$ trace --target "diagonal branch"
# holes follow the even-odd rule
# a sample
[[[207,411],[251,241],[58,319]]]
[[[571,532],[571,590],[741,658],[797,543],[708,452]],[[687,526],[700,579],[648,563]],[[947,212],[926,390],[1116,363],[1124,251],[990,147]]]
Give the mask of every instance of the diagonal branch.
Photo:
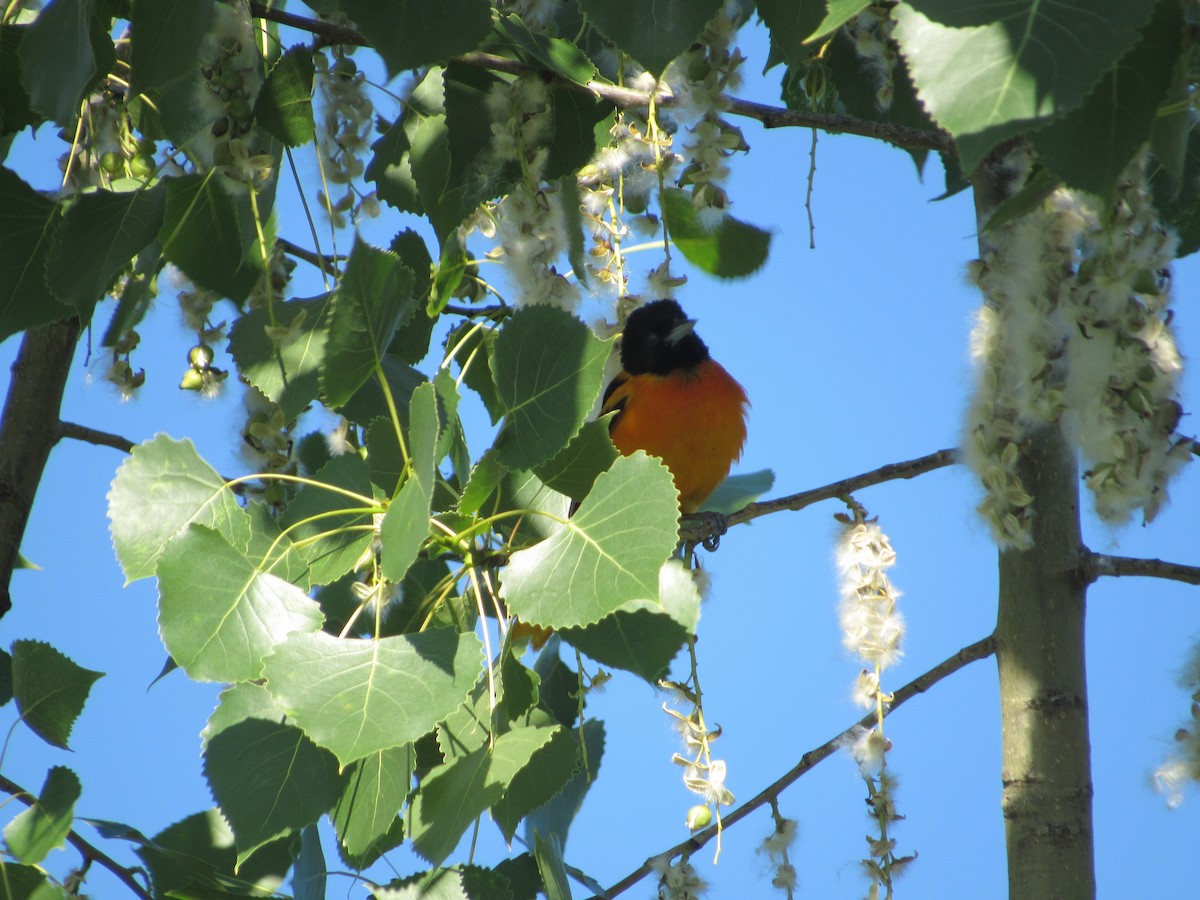
[[[759,808],[777,799],[784,790],[850,740],[858,729],[875,727],[877,713],[871,712],[854,724],[816,748],[805,753],[793,768],[753,798],[721,819],[721,828],[726,829]],[[995,653],[995,639],[990,635],[966,647],[911,681],[895,692],[891,703],[885,714],[889,715],[900,706],[917,695],[925,692],[942,680],[973,662],[989,657]],[[620,894],[637,883],[652,871],[654,863],[667,863],[683,854],[693,854],[717,836],[717,826],[713,825],[668,849],[647,859],[642,865],[601,894],[590,900],[607,900]]]
[[[787,127],[815,128],[830,133],[842,133],[874,138],[907,150],[930,150],[951,154],[955,152],[955,143],[948,133],[867,120],[845,115],[821,113],[777,107],[728,96],[726,109],[730,114],[759,121],[768,129]],[[515,59],[481,51],[473,51],[454,58],[456,62],[516,75],[537,73],[557,87],[590,94],[620,107],[647,108],[653,94],[595,80],[583,85]],[[356,30],[270,8],[260,3],[251,3],[252,15],[314,34],[326,43],[370,46],[368,39]],[[653,93],[656,106],[671,106],[675,99],[668,88]]]
[[[136,445],[125,437],[74,423],[64,421],[59,423],[59,437],[72,439],[100,446],[108,446],[129,454]]]
[[[140,900],[151,900],[151,894],[136,881],[132,870],[121,865],[81,836],[76,831],[72,830],[67,833],[67,840],[83,857],[85,861],[98,863],[108,870],[131,890]],[[29,807],[36,806],[37,798],[19,785],[0,774],[0,789]]]
[[[1194,585],[1200,585],[1200,566],[1194,566],[1153,559],[1116,556],[1086,551],[1082,565],[1084,577],[1089,584],[1104,576],[1145,576],[1178,581]]]

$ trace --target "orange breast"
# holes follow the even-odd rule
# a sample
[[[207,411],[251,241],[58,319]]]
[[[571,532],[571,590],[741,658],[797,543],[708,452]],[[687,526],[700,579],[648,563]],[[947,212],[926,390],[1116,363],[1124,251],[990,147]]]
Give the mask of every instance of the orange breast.
[[[678,370],[665,376],[646,374],[632,376],[620,373],[602,411],[620,410],[610,429],[614,445],[625,456],[639,449],[662,459],[675,478],[683,513],[695,512],[728,474],[733,462],[740,457],[746,436],[745,418],[748,400],[744,389],[717,363],[709,359],[693,370]]]

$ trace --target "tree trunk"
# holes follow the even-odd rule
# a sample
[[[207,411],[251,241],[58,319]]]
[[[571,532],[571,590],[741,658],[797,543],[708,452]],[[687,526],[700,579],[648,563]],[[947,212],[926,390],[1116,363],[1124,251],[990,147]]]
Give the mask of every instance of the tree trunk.
[[[1082,574],[1082,544],[1079,521],[1079,481],[1075,453],[1055,424],[1038,431],[1024,443],[1019,472],[1027,492],[1034,497],[1033,548],[1001,552],[999,563],[1000,582],[996,650],[1001,693],[1003,812],[1005,818],[1010,897],[1022,900],[1091,900],[1095,895],[1090,757],[1084,643],[1086,584]],[[1021,184],[1012,183],[1012,174],[984,164],[974,176],[976,204],[980,222]],[[1006,147],[989,159],[1000,160]],[[981,229],[981,248],[988,237]]]
[[[60,410],[64,388],[80,331],[79,320],[71,319],[31,329],[24,334],[19,352],[12,366],[12,378],[0,421],[0,617],[11,608],[10,582],[32,506],[50,451],[60,436]]]

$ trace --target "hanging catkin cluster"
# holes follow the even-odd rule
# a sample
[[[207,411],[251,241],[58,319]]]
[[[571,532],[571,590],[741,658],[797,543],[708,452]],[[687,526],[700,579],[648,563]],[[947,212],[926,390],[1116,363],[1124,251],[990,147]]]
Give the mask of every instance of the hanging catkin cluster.
[[[987,495],[979,507],[1001,547],[1029,548],[1035,499],[1026,492],[1017,471],[1023,441],[1037,429],[1058,422],[1091,466],[1085,474],[1101,518],[1121,524],[1140,508],[1149,522],[1166,499],[1166,481],[1187,460],[1191,443],[1173,434],[1182,410],[1175,397],[1181,363],[1169,326],[1170,283],[1166,273],[1177,241],[1158,219],[1146,187],[1143,161],[1137,159],[1122,177],[1111,212],[1100,214],[1097,202],[1080,193],[1059,188],[1035,210],[989,231],[983,257],[974,264],[972,275],[986,297],[972,336],[972,352],[978,364],[979,382],[969,413],[963,456],[982,481]],[[1006,162],[1023,182],[1031,164],[1026,150],[1017,149]]]

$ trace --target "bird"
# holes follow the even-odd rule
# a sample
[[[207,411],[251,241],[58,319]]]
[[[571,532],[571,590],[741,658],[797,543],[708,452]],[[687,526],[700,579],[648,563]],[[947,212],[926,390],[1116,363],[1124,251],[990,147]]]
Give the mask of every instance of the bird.
[[[681,513],[696,513],[741,456],[747,434],[746,418],[750,402],[744,389],[710,354],[707,346],[695,332],[696,320],[688,318],[678,303],[671,299],[657,299],[630,312],[621,337],[620,356],[622,369],[606,387],[601,406],[601,415],[612,413],[608,429],[615,448],[626,457],[639,449],[662,460],[672,474],[680,497]]]

